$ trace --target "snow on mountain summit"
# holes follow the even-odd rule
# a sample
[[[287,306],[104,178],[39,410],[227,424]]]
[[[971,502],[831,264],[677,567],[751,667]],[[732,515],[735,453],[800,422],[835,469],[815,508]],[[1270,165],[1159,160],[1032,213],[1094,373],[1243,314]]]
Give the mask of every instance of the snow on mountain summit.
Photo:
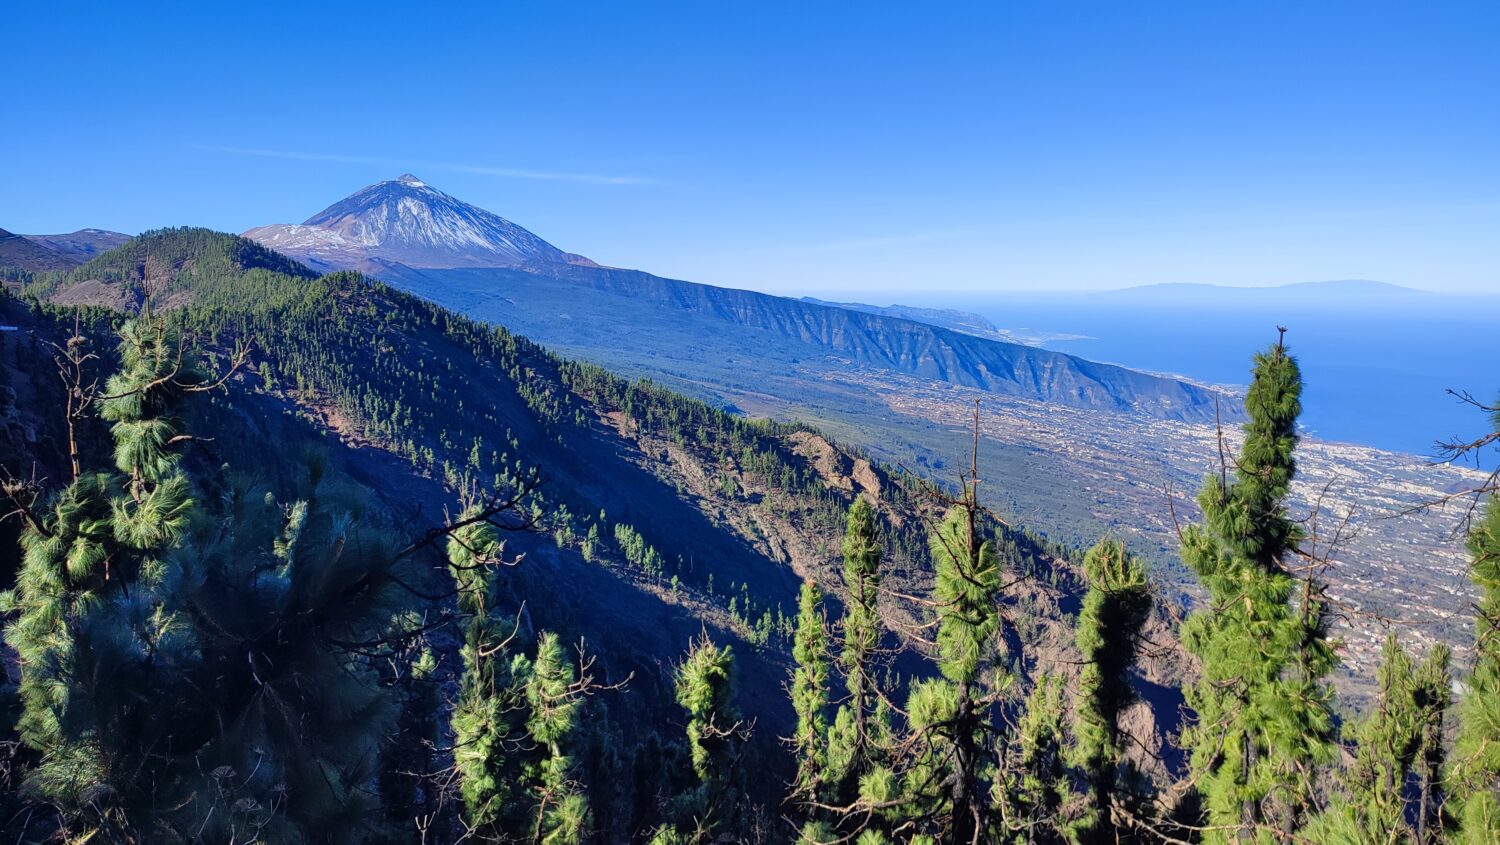
[[[445,194],[408,172],[397,179],[369,185],[299,224],[279,224],[251,229],[244,235],[273,249],[321,266],[363,269],[371,262],[397,263],[418,268],[496,267],[536,264],[592,263],[581,257],[566,253],[529,231],[493,213]]]

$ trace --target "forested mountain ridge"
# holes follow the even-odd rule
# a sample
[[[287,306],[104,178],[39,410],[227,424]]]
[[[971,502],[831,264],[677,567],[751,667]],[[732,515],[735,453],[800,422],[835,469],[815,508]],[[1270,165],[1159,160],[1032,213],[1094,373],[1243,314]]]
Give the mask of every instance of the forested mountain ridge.
[[[1500,509],[1470,511],[1477,639],[1458,666],[1445,644],[1414,655],[1393,633],[1383,647],[1374,706],[1352,716],[1331,682],[1342,652],[1330,625],[1349,608],[1329,587],[1339,535],[1291,512],[1303,378],[1282,337],[1254,358],[1247,417],[1178,533],[1182,557],[1206,598],[1182,612],[1118,538],[1102,537],[1080,563],[983,506],[979,457],[948,487],[893,472],[804,425],[747,419],[644,381],[629,382],[351,272],[319,275],[249,241],[196,228],[153,232],[73,273],[20,273],[28,300],[0,299],[13,330],[0,339],[4,424],[29,444],[8,454],[3,489],[22,525],[15,587],[0,595],[16,706],[5,710],[0,812],[26,842],[57,835],[115,841],[398,842],[607,842],[992,843],[1372,842],[1482,843],[1500,836],[1497,619]],[[1491,435],[1451,446],[1456,458],[1493,446]],[[971,407],[971,450],[980,451],[982,413]],[[94,355],[115,334],[115,356]]]
[[[836,536],[844,510],[857,493],[885,504],[894,560],[920,580],[927,554],[910,482],[803,424],[750,420],[644,381],[630,382],[591,365],[561,359],[502,327],[487,326],[353,273],[318,274],[246,239],[199,230],[152,232],[68,274],[35,283],[26,291],[58,305],[138,308],[149,286],[154,302],[191,330],[213,337],[221,353],[236,338],[255,339],[255,371],[241,380],[245,387],[312,416],[344,440],[393,453],[450,487],[540,468],[549,479],[540,492],[586,522],[595,508],[639,520],[642,534],[668,536],[682,531],[677,495],[718,499],[700,506],[716,523],[707,534],[746,534],[757,555],[801,571],[806,565],[792,547],[811,548],[808,537],[821,527]],[[655,515],[638,481],[649,477],[675,488],[655,504],[669,514]],[[746,560],[733,544],[690,544],[704,557]],[[1055,556],[1017,533],[1022,554],[1038,559]],[[795,582],[779,575],[773,580],[788,591]],[[758,520],[734,524],[742,509]],[[617,468],[628,475],[614,479],[604,468]],[[776,515],[792,523],[775,527]]]
[[[761,724],[754,746],[776,772],[775,739],[791,722],[782,693],[798,583],[816,580],[838,597],[838,542],[845,511],[857,495],[877,502],[892,584],[900,594],[921,595],[931,590],[931,564],[924,536],[929,508],[904,479],[804,426],[749,421],[645,382],[629,383],[592,366],[561,360],[525,340],[351,273],[320,275],[247,240],[200,230],[170,230],[146,235],[67,274],[35,279],[27,292],[48,302],[36,329],[55,319],[67,323],[67,308],[104,305],[118,314],[137,313],[146,301],[225,361],[238,340],[253,340],[253,358],[201,422],[214,441],[195,450],[206,464],[260,465],[272,476],[288,454],[319,445],[342,472],[374,490],[397,523],[419,525],[452,506],[456,492],[476,484],[509,486],[539,470],[544,481],[525,507],[543,516],[540,533],[511,538],[529,560],[506,574],[532,625],[584,636],[611,683],[635,673],[630,694],[606,699],[619,724],[669,731],[673,712],[662,691],[668,666],[702,625],[737,646],[741,706]],[[1019,592],[1011,636],[1048,663],[1067,662],[1066,611],[1079,586],[1075,569],[1025,532],[1004,530],[1006,566],[1034,577]],[[922,609],[904,599],[886,598],[881,610],[895,630],[913,630]],[[643,797],[601,792],[599,814],[629,825],[619,808]],[[912,652],[897,659],[904,672],[922,672],[922,661]],[[29,380],[52,378],[33,369],[47,357],[34,347]],[[777,784],[757,785],[756,796],[766,801]],[[1175,670],[1164,664],[1154,676],[1169,679]],[[118,321],[92,310],[93,320]]]
[[[87,228],[68,233],[24,235],[27,239],[51,249],[73,257],[80,263],[125,243],[132,236],[122,233],[94,228]]]

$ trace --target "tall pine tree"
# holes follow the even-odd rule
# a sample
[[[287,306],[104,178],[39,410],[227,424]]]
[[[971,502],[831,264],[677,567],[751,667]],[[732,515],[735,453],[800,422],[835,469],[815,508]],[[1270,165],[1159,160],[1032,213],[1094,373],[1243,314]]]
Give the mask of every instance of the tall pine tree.
[[[1416,803],[1413,813],[1416,845],[1434,845],[1443,837],[1442,810],[1446,799],[1443,783],[1443,770],[1446,760],[1445,729],[1452,698],[1451,649],[1445,644],[1440,643],[1432,647],[1417,671],[1415,697],[1415,704],[1421,715],[1418,748],[1414,763]]]
[[[555,633],[543,631],[537,638],[535,659],[520,652],[520,621],[500,615],[496,570],[504,557],[504,546],[493,523],[477,518],[481,508],[472,505],[459,517],[462,526],[448,537],[449,568],[457,585],[459,609],[469,617],[460,654],[464,669],[451,719],[455,740],[454,760],[467,828],[482,841],[525,841],[567,845],[585,840],[590,822],[588,802],[577,777],[574,751],[581,729],[583,694],[573,663]]]
[[[450,534],[447,549],[460,611],[468,616],[460,657],[463,666],[458,695],[450,716],[454,739],[454,763],[467,827],[482,837],[496,840],[523,828],[527,798],[520,775],[519,747],[524,733],[524,688],[513,672],[509,651],[520,625],[497,614],[498,594],[494,564],[503,554],[503,546],[493,525],[477,520]],[[476,517],[477,508],[471,506],[462,512],[460,522]]]
[[[111,424],[117,472],[84,472],[28,522],[25,565],[5,603],[14,616],[5,633],[21,662],[22,738],[43,755],[26,782],[28,794],[61,810],[64,832],[108,841],[359,840],[379,825],[372,809],[381,736],[391,715],[374,668],[389,621],[403,608],[391,577],[403,558],[365,512],[360,497],[332,486],[313,467],[294,502],[282,503],[261,484],[227,472],[190,480],[178,451],[191,440],[179,414],[186,395],[207,388],[167,321],[145,315],[121,329],[120,370],[106,385],[100,412]]]
[[[1332,796],[1327,809],[1310,821],[1300,834],[1312,840],[1331,845],[1361,845],[1368,842],[1429,843],[1436,831],[1432,824],[1440,798],[1433,770],[1440,765],[1442,724],[1449,697],[1448,649],[1437,645],[1420,665],[1404,651],[1393,634],[1387,638],[1378,674],[1379,694],[1372,710],[1353,727],[1354,758],[1341,773],[1341,788]]]
[[[129,789],[125,773],[142,762],[142,743],[152,741],[160,728],[157,713],[130,702],[130,693],[174,680],[175,661],[191,659],[191,643],[179,636],[182,626],[160,593],[166,574],[165,556],[186,533],[195,515],[191,491],[179,467],[180,426],[176,418],[185,385],[197,383],[196,372],[180,368],[175,335],[162,323],[139,319],[126,322],[119,335],[120,372],[109,380],[101,414],[112,422],[115,462],[123,477],[107,472],[80,472],[42,514],[31,514],[22,537],[24,562],[4,605],[15,617],[6,630],[6,642],[17,652],[21,668],[20,692],[23,709],[18,725],[23,741],[44,754],[41,764],[29,775],[28,788],[37,796],[58,804],[68,816],[93,815],[84,824],[125,839],[155,826],[144,810],[151,792]],[[153,653],[149,662],[131,651],[135,640]],[[181,689],[160,690],[162,704]],[[167,779],[165,772],[149,771],[148,779]]]
[[[1119,718],[1135,698],[1128,674],[1139,650],[1139,636],[1153,606],[1145,567],[1130,555],[1119,540],[1102,540],[1086,554],[1083,565],[1089,588],[1077,623],[1076,644],[1085,662],[1079,677],[1073,726],[1075,741],[1070,758],[1086,785],[1089,801],[1081,817],[1070,827],[1070,837],[1083,844],[1115,841],[1114,805],[1125,798],[1120,787],[1129,785],[1132,773],[1123,757]]]
[[[1479,597],[1476,610],[1474,666],[1458,707],[1459,733],[1452,753],[1447,782],[1450,795],[1448,808],[1454,818],[1455,843],[1470,845],[1500,841],[1500,496],[1491,495],[1482,517],[1470,533],[1471,577]],[[1500,413],[1496,425],[1500,430]]]
[[[902,791],[909,823],[930,834],[955,843],[978,841],[989,835],[992,822],[994,747],[992,716],[1004,669],[998,665],[1000,562],[993,541],[984,533],[975,477],[965,477],[962,490],[930,537],[936,576],[934,603],[936,607],[938,667],[943,677],[913,683],[908,701],[909,745],[915,749],[915,763],[904,773]]]
[[[667,809],[669,821],[655,831],[651,841],[656,845],[712,842],[724,834],[735,835],[743,815],[739,760],[748,732],[733,701],[734,683],[734,658],[729,646],[717,646],[704,635],[692,645],[676,673],[676,698],[689,717],[686,733],[695,785],[675,797]]]
[[[838,663],[844,679],[845,699],[838,708],[828,735],[827,762],[830,802],[838,806],[853,806],[861,796],[861,780],[886,762],[891,731],[888,710],[877,686],[875,657],[884,632],[878,607],[882,576],[882,554],[874,507],[863,498],[857,498],[848,511],[842,548],[844,585],[847,593],[845,613],[839,625],[841,633]],[[869,822],[869,813],[860,809],[847,823],[862,824]]]
[[[795,666],[791,683],[791,699],[797,722],[791,744],[799,766],[793,793],[804,801],[821,802],[826,796],[827,767],[828,645],[822,593],[814,582],[803,582],[800,593],[798,622],[793,647]]]
[[[1337,663],[1328,636],[1320,586],[1296,555],[1304,532],[1287,514],[1286,501],[1296,468],[1294,458],[1302,382],[1297,364],[1280,342],[1255,358],[1252,381],[1245,403],[1248,418],[1242,450],[1207,481],[1198,499],[1205,519],[1183,532],[1182,556],[1208,591],[1207,603],[1187,620],[1182,631],[1183,644],[1201,661],[1201,679],[1186,692],[1197,721],[1183,736],[1191,757],[1191,776],[1202,797],[1209,823],[1205,839],[1215,843],[1250,838],[1267,841],[1294,833],[1315,797],[1314,771],[1332,758],[1334,726],[1326,677]]]
[[[1058,676],[1042,675],[1026,697],[1013,737],[1009,738],[1010,753],[1004,780],[996,784],[994,800],[1002,809],[1004,841],[1021,844],[1058,842],[1063,828],[1061,814],[1069,789],[1067,762],[1066,708],[1064,684]]]
[[[535,660],[522,662],[516,674],[525,678],[525,699],[529,711],[526,726],[531,752],[526,775],[530,785],[533,823],[531,841],[551,845],[575,845],[584,841],[588,833],[590,819],[587,799],[576,776],[573,749],[579,740],[583,703],[579,696],[574,666],[556,634],[545,630],[538,638]]]

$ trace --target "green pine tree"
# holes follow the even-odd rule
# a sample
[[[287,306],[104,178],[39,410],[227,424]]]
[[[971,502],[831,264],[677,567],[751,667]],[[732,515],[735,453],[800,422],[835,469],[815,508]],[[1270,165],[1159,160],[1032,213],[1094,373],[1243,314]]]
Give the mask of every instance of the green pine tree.
[[[748,733],[733,702],[734,678],[734,656],[729,646],[715,646],[706,635],[694,642],[676,673],[676,698],[688,715],[687,735],[694,785],[674,798],[667,810],[670,821],[655,832],[651,841],[657,845],[712,842],[722,834],[737,832],[743,801],[738,763]]]
[[[537,638],[534,660],[519,650],[519,622],[499,615],[496,568],[505,551],[495,526],[480,519],[451,533],[448,543],[450,570],[458,587],[458,604],[469,618],[460,655],[464,669],[451,718],[455,739],[454,761],[467,824],[482,840],[543,842],[552,845],[570,845],[586,839],[590,821],[587,798],[575,776],[573,749],[580,737],[582,700],[574,666],[556,634],[543,631]],[[474,518],[479,508],[470,506],[460,516],[460,522]]]
[[[1014,749],[1014,769],[1003,782],[996,783],[994,801],[1005,805],[1004,819],[1006,840],[1015,843],[1047,843],[1059,841],[1062,828],[1060,816],[1068,791],[1065,685],[1059,678],[1043,674],[1027,696],[1011,742]]]
[[[799,597],[799,616],[793,646],[794,667],[790,691],[797,722],[792,744],[799,767],[792,794],[803,800],[819,801],[824,798],[827,766],[828,648],[822,593],[814,582],[803,582]]]
[[[1121,714],[1135,699],[1128,674],[1138,652],[1140,632],[1151,612],[1152,600],[1145,566],[1128,554],[1122,541],[1103,539],[1086,554],[1083,565],[1089,587],[1077,622],[1076,643],[1084,662],[1078,683],[1073,728],[1075,741],[1069,758],[1086,785],[1089,801],[1081,817],[1070,827],[1070,838],[1079,843],[1102,843],[1115,840],[1116,821],[1113,809],[1134,778],[1124,758],[1119,722]]]
[[[1436,845],[1443,835],[1442,812],[1446,797],[1443,791],[1443,771],[1446,760],[1445,728],[1452,697],[1451,649],[1445,644],[1440,643],[1432,647],[1418,668],[1415,683],[1415,705],[1420,714],[1420,736],[1413,766],[1416,796],[1412,812],[1416,845]]]
[[[936,570],[937,646],[940,678],[913,683],[906,708],[916,760],[903,775],[901,790],[908,821],[927,833],[955,843],[976,841],[987,836],[992,824],[993,774],[992,708],[1002,687],[998,653],[1000,565],[994,542],[983,533],[975,483],[966,480],[962,496],[951,507],[931,537],[931,551]],[[873,799],[891,792],[882,773],[861,786]]]
[[[1436,738],[1440,755],[1442,714],[1447,704],[1447,684],[1447,648],[1437,647],[1420,666],[1403,650],[1393,634],[1387,637],[1378,674],[1379,696],[1372,710],[1354,727],[1355,757],[1342,774],[1342,790],[1331,799],[1330,806],[1307,825],[1301,835],[1332,845],[1358,845],[1369,842],[1422,842],[1424,819],[1431,815],[1435,796],[1427,794],[1431,785],[1428,743]]]
[[[1491,495],[1484,514],[1470,533],[1471,577],[1479,596],[1475,624],[1474,667],[1458,706],[1459,730],[1447,775],[1448,809],[1453,818],[1454,844],[1471,845],[1500,841],[1500,496]]]
[[[954,842],[970,841],[984,826],[985,800],[981,774],[984,767],[985,733],[989,721],[983,687],[986,680],[981,673],[994,657],[999,626],[998,594],[1000,579],[999,561],[992,541],[980,532],[976,490],[971,486],[965,502],[952,509],[935,533],[932,549],[936,572],[936,599],[938,603],[938,632],[939,670],[955,687],[956,707],[947,729],[953,746],[953,767],[946,798]]]
[[[525,697],[529,712],[526,729],[533,751],[527,778],[531,785],[534,823],[532,841],[552,845],[576,845],[586,838],[590,822],[587,798],[574,775],[575,764],[572,752],[581,732],[582,702],[578,695],[576,671],[557,635],[544,631],[538,638],[536,659],[525,664],[515,674],[525,677]]]
[[[372,813],[382,735],[393,712],[375,666],[389,621],[404,609],[392,575],[403,559],[365,513],[359,495],[331,486],[313,466],[294,502],[284,504],[262,485],[228,472],[190,480],[177,451],[190,440],[179,415],[184,398],[205,386],[167,323],[149,316],[128,322],[121,331],[121,370],[106,384],[100,414],[110,422],[118,473],[84,472],[28,521],[23,569],[4,603],[13,617],[4,634],[22,664],[20,734],[42,757],[24,785],[29,795],[61,811],[62,835],[111,841],[225,841],[232,839],[358,841],[378,827],[379,813]]]
[[[39,514],[31,515],[21,537],[24,556],[15,589],[6,595],[5,608],[14,617],[4,635],[21,663],[19,732],[23,741],[44,755],[41,764],[28,776],[27,789],[40,798],[57,803],[68,817],[95,816],[82,824],[125,838],[154,825],[141,808],[142,792],[126,787],[124,773],[141,761],[141,742],[150,742],[155,720],[145,708],[129,705],[128,694],[141,690],[143,678],[128,674],[141,661],[130,653],[133,640],[158,652],[162,662],[190,658],[191,644],[160,592],[168,569],[163,559],[188,530],[196,512],[187,480],[179,468],[177,412],[186,387],[198,383],[196,372],[177,366],[176,337],[163,323],[140,319],[126,322],[119,336],[120,371],[108,381],[100,414],[110,421],[116,462],[125,479],[107,472],[82,472]],[[150,673],[159,684],[172,666]]]
[[[842,621],[838,663],[844,677],[846,699],[838,707],[828,733],[827,762],[828,802],[839,807],[876,804],[861,786],[874,770],[886,764],[892,731],[888,706],[880,695],[875,676],[875,654],[879,648],[883,630],[878,604],[882,574],[882,553],[874,507],[863,498],[857,498],[848,511],[842,548],[844,585],[848,595]],[[846,819],[838,820],[840,828],[869,826],[879,819],[867,809],[858,808]]]
[[[1295,471],[1294,452],[1302,383],[1297,364],[1280,342],[1255,358],[1252,384],[1246,399],[1245,445],[1220,474],[1209,477],[1198,499],[1205,519],[1184,531],[1182,555],[1208,592],[1207,603],[1184,624],[1181,641],[1201,662],[1201,679],[1186,692],[1197,721],[1182,738],[1191,755],[1191,776],[1202,797],[1209,823],[1205,841],[1226,842],[1249,836],[1266,841],[1294,833],[1313,801],[1315,770],[1332,758],[1334,722],[1330,708],[1331,690],[1325,678],[1338,662],[1328,639],[1320,586],[1304,565],[1295,555],[1303,532],[1287,515],[1285,502]]]
[[[196,750],[178,727],[156,742],[181,745],[185,753],[177,764],[195,799],[181,828],[200,831],[205,840],[227,841],[251,831],[269,841],[365,841],[380,829],[378,784],[381,765],[398,712],[398,701],[383,682],[382,666],[397,655],[388,642],[410,608],[408,563],[361,488],[327,474],[314,462],[290,504],[277,499],[258,483],[233,474],[214,488],[215,515],[181,557],[171,603],[190,627],[200,660],[187,664],[187,688],[203,696],[209,712],[168,705],[164,714],[208,736]],[[205,770],[218,782],[212,790],[199,780]]]
[[[508,831],[520,830],[526,798],[519,774],[520,762],[517,750],[524,732],[524,686],[512,671],[510,648],[519,630],[518,624],[497,614],[498,593],[493,562],[504,552],[495,527],[481,520],[464,526],[449,536],[447,549],[460,611],[469,616],[460,655],[463,668],[458,695],[449,718],[454,736],[454,762],[467,825],[484,837],[499,839]],[[474,518],[478,508],[470,507],[461,512],[460,521]]]

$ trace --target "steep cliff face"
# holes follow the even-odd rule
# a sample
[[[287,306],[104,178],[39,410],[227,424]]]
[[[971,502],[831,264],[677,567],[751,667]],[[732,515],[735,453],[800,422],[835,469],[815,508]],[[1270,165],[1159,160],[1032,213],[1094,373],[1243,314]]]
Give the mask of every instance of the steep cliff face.
[[[408,290],[478,318],[500,322],[540,342],[559,345],[579,354],[604,353],[610,362],[650,371],[655,361],[680,358],[740,361],[743,372],[761,371],[766,377],[789,377],[788,356],[813,377],[821,368],[853,366],[908,375],[1030,400],[1184,421],[1212,421],[1219,394],[1209,388],[1025,345],[994,340],[918,322],[754,292],[661,278],[644,272],[597,267],[556,265],[518,268],[408,271],[392,274],[392,281]]]

